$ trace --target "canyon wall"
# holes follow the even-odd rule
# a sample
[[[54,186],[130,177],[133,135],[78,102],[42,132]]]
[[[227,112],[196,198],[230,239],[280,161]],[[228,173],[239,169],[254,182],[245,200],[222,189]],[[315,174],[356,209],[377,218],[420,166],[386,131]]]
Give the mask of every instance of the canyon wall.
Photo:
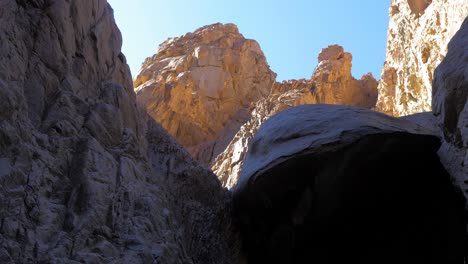
[[[113,17],[113,11],[105,0],[21,0],[0,0],[0,235],[0,263],[221,263],[239,263],[238,245],[228,243],[225,237],[236,239],[236,234],[230,231],[229,208],[225,204],[227,197],[215,175],[194,162],[188,153],[141,109],[137,106],[130,73],[125,57],[121,52],[122,39]]]
[[[461,23],[468,14],[468,2],[464,0],[392,0],[389,10],[389,26],[387,43],[386,58],[379,85],[379,96],[376,109],[387,114],[395,116],[402,116],[431,110],[431,102],[433,73],[435,69],[444,58],[447,53],[447,45],[449,41],[460,27]]]
[[[146,59],[134,83],[138,101],[145,106],[149,114],[183,145],[187,148],[194,158],[203,164],[208,165],[214,161],[218,155],[224,151],[240,128],[261,112],[261,108],[270,108],[261,104],[288,93],[302,94],[296,100],[291,106],[314,103],[321,103],[353,105],[369,108],[375,106],[377,95],[377,83],[371,74],[364,75],[361,80],[357,80],[351,75],[352,55],[336,44],[323,50],[319,57],[319,64],[310,80],[292,80],[280,83],[275,81],[276,75],[269,67],[265,57],[256,41],[247,39],[242,36],[234,24],[217,24],[206,26],[178,38],[170,39],[160,45],[158,52],[153,56]],[[262,118],[266,117],[267,113],[262,113]],[[274,107],[284,109],[279,105]]]
[[[213,24],[202,28],[178,38],[170,39],[160,45],[158,52],[153,56],[146,59],[134,82],[136,90],[138,101],[146,107],[148,113],[193,154],[193,158],[207,165],[227,145],[234,134],[242,124],[248,120],[252,104],[269,94],[275,79],[275,74],[270,70],[264,55],[256,41],[243,38],[234,24]]]
[[[437,123],[441,131],[442,145],[439,151],[439,155],[443,164],[447,170],[453,177],[453,181],[460,189],[466,200],[466,209],[468,212],[468,44],[468,16],[464,21],[461,28],[449,43],[447,56],[437,68],[434,74],[434,78],[432,96],[432,102],[433,112],[437,119]]]

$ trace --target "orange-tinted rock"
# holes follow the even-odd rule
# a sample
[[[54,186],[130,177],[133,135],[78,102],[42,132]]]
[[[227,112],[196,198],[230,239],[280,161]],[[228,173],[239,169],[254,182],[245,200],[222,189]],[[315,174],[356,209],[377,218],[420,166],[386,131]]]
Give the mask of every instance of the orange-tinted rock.
[[[319,63],[314,72],[310,80],[290,80],[275,84],[272,93],[266,98],[259,101],[252,113],[251,119],[242,126],[226,149],[220,154],[212,164],[212,169],[218,176],[226,187],[230,188],[237,182],[244,158],[248,150],[250,142],[257,131],[263,123],[273,115],[282,111],[296,106],[308,104],[340,104],[358,106],[369,108],[375,106],[377,95],[377,82],[370,73],[365,75],[359,80],[354,79],[351,74],[351,61],[352,57],[350,53],[345,52],[341,46],[333,45],[322,50],[318,57]]]
[[[149,114],[183,145],[187,148],[195,159],[206,165],[210,164],[227,146],[241,126],[251,119],[252,109],[259,105],[259,100],[276,100],[267,98],[288,98],[288,107],[304,104],[321,103],[355,105],[369,108],[375,106],[377,81],[370,75],[365,75],[362,80],[356,80],[351,75],[351,54],[344,52],[342,47],[335,45],[323,49],[319,56],[319,64],[311,80],[295,80],[279,83],[275,82],[276,74],[270,70],[264,55],[256,41],[247,39],[242,36],[235,25],[218,23],[200,28],[179,38],[172,38],[161,44],[157,54],[145,60],[141,70],[134,82],[138,101],[145,106]],[[280,105],[275,106],[275,112],[287,108]]]
[[[275,74],[270,70],[263,53],[256,41],[243,38],[234,24],[215,24],[200,28],[192,33],[188,33],[180,38],[170,39],[160,45],[157,54],[145,60],[140,72],[134,82],[136,88],[138,100],[145,106],[149,114],[183,145],[188,148],[195,158],[206,164],[221,152],[241,125],[248,120],[251,104],[268,95],[275,80]]]
[[[400,116],[431,110],[431,96],[433,73],[438,64],[442,61],[447,52],[447,43],[459,28],[463,20],[468,14],[468,2],[464,0],[392,0],[389,12],[390,17],[385,65],[382,71],[379,87],[379,96],[376,109],[389,115]]]
[[[312,82],[314,83],[313,92],[317,103],[321,103],[359,106],[367,108],[374,107],[377,99],[377,82],[370,73],[363,76],[361,80],[354,79],[351,74],[352,56],[349,52],[344,52],[343,46],[333,45],[322,50],[318,57],[319,63],[312,77]]]

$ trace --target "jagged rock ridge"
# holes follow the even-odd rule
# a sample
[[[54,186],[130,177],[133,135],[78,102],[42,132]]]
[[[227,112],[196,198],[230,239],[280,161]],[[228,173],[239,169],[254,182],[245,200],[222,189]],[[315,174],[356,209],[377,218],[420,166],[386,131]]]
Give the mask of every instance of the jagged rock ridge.
[[[225,149],[243,124],[251,119],[252,109],[269,96],[287,92],[294,87],[300,88],[302,95],[294,105],[309,103],[322,103],[354,105],[370,108],[375,105],[377,93],[376,89],[377,83],[371,74],[364,75],[361,80],[354,79],[351,74],[351,55],[338,45],[328,47],[320,55],[319,64],[311,80],[292,80],[281,83],[275,82],[276,74],[270,70],[265,57],[256,41],[247,39],[242,36],[234,24],[218,24],[206,26],[178,38],[170,39],[160,45],[158,52],[153,56],[146,59],[140,72],[134,82],[138,100],[146,107],[149,114],[183,145],[187,148],[196,160],[208,166]]]
[[[121,52],[122,38],[113,18],[113,11],[105,0],[29,0],[18,1],[6,0],[0,2],[0,255],[0,263],[216,263],[233,261],[238,263],[235,244],[228,244],[224,237],[236,237],[230,230],[229,210],[225,205],[225,195],[215,175],[200,166],[157,124],[136,104],[130,72],[125,57]]]
[[[381,80],[378,87],[379,95],[377,106],[377,110],[390,115],[401,116],[427,111],[431,111],[431,103],[433,72],[446,55],[448,42],[459,28],[463,20],[468,14],[468,2],[464,0],[392,0],[389,10],[390,17],[385,64],[381,74]]]
[[[251,104],[268,95],[275,80],[275,74],[270,70],[263,53],[256,41],[243,38],[234,24],[213,24],[199,29],[192,33],[188,33],[180,38],[170,39],[160,45],[158,52],[153,56],[146,59],[134,83],[139,101],[146,107],[149,114],[183,145],[188,149],[197,160],[207,164],[228,144],[233,135],[244,122],[248,120]]]
[[[243,162],[244,157],[248,150],[251,140],[262,124],[270,117],[286,109],[305,104],[336,104],[360,106],[366,108],[370,108],[374,106],[377,99],[376,87],[378,82],[373,78],[371,74],[366,74],[359,80],[354,79],[351,75],[351,61],[352,57],[350,53],[344,52],[343,48],[337,45],[333,45],[323,49],[318,56],[318,64],[310,80],[292,80],[279,83],[276,83],[270,96],[259,101],[252,112],[251,119],[243,125],[226,148],[216,159],[212,164],[212,169],[220,178],[224,186],[230,188],[235,185],[238,179]]]

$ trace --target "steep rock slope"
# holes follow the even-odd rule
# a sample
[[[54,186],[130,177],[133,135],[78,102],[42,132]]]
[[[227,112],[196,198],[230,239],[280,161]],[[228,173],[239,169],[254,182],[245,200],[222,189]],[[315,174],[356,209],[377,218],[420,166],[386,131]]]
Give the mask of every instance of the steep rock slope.
[[[248,150],[250,142],[262,123],[275,114],[292,107],[307,104],[337,104],[359,106],[367,108],[371,108],[375,105],[377,97],[377,81],[373,78],[371,74],[366,74],[359,80],[354,79],[351,75],[351,61],[352,57],[350,53],[344,52],[343,48],[337,45],[333,45],[323,49],[318,56],[318,64],[310,80],[292,80],[274,84],[273,90],[270,96],[259,101],[252,112],[251,119],[243,125],[226,148],[216,159],[212,164],[212,169],[221,180],[224,186],[231,188],[237,182],[244,157]]]
[[[153,56],[146,59],[134,83],[139,101],[147,108],[148,113],[193,154],[196,159],[207,164],[228,144],[233,135],[248,118],[249,109],[252,103],[269,94],[275,79],[275,74],[270,70],[263,53],[256,41],[243,38],[234,24],[213,24],[202,28],[178,38],[170,39],[160,45],[158,52]]]
[[[434,70],[443,59],[447,52],[447,44],[459,28],[463,20],[468,14],[468,2],[464,0],[392,0],[389,10],[390,19],[387,44],[386,59],[378,89],[379,95],[377,106],[377,110],[395,116],[401,116],[431,110],[431,92]]]
[[[236,244],[228,244],[223,236],[236,238],[230,231],[229,212],[223,209],[225,196],[215,176],[195,163],[185,151],[156,123],[137,107],[130,74],[124,55],[120,51],[122,40],[113,18],[113,11],[105,0],[21,0],[0,0],[0,234],[0,263],[218,263],[232,259],[230,252],[236,255]]]
[[[442,131],[441,135],[443,142],[441,149],[439,151],[440,157],[446,168],[454,178],[454,181],[464,194],[468,201],[468,62],[468,17],[463,23],[461,28],[449,43],[447,56],[437,68],[434,75],[432,105],[434,114]],[[468,210],[468,202],[466,209]]]
[[[274,82],[276,74],[270,70],[265,57],[256,41],[243,38],[234,24],[213,24],[199,29],[192,33],[188,33],[180,38],[170,39],[163,43],[155,55],[145,60],[139,73],[134,82],[138,100],[146,107],[149,114],[183,145],[188,149],[195,159],[206,165],[210,164],[227,146],[241,126],[251,118],[251,112],[259,100],[264,99],[273,93],[287,92],[293,86],[311,90],[309,98],[303,98],[304,103],[327,102],[325,103],[356,105],[370,108],[375,105],[377,84],[372,76],[367,75],[361,80],[355,80],[351,75],[351,64],[352,56],[337,45],[329,47],[322,52],[319,65],[311,81],[301,80],[292,80],[282,84]]]

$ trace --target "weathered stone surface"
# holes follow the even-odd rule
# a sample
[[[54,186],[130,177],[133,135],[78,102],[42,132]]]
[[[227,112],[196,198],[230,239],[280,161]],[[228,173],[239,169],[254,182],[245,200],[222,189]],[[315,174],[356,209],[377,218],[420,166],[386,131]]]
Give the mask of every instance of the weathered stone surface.
[[[318,65],[313,74],[311,79],[313,83],[312,92],[315,97],[317,103],[321,103],[359,106],[367,108],[371,108],[375,106],[377,98],[377,82],[370,73],[366,74],[359,80],[354,79],[351,74],[352,56],[349,52],[344,52],[343,46],[333,45],[322,50],[318,57]]]
[[[205,165],[209,165],[228,145],[241,126],[251,118],[251,112],[259,100],[264,99],[276,92],[286,92],[291,85],[314,90],[308,97],[302,99],[303,103],[313,103],[317,102],[338,104],[357,105],[367,107],[375,107],[377,82],[370,74],[366,75],[360,80],[355,80],[351,75],[351,54],[344,52],[342,47],[335,45],[324,49],[319,57],[319,65],[312,78],[312,82],[303,80],[292,80],[283,84],[274,82],[276,74],[270,70],[265,57],[256,41],[243,38],[234,24],[212,24],[178,38],[170,39],[160,45],[158,52],[153,56],[146,59],[140,72],[134,82],[138,100],[145,106],[149,114],[183,145],[187,148],[194,158]]]
[[[432,135],[439,136],[440,132],[436,117],[434,116],[432,112],[425,112],[421,113],[418,113],[410,115],[399,117],[401,119],[409,121],[417,124],[425,128],[428,133],[430,132]]]
[[[177,143],[136,104],[130,73],[124,56],[120,51],[122,40],[113,18],[113,11],[105,0],[25,0],[21,1],[5,0],[0,2],[0,232],[0,263],[202,263],[239,262],[235,259],[237,247],[223,237],[237,237],[230,230],[229,210],[225,208],[225,196],[215,175],[196,164]]]
[[[318,57],[318,64],[310,80],[293,80],[276,83],[273,87],[272,93],[268,97],[258,101],[251,115],[251,119],[243,125],[226,148],[215,160],[211,166],[216,175],[220,178],[224,186],[230,188],[237,182],[243,162],[244,157],[248,150],[251,140],[264,121],[273,115],[291,107],[307,104],[339,104],[359,106],[370,108],[375,105],[377,97],[377,82],[370,73],[365,75],[359,80],[354,79],[351,74],[351,54],[344,51],[343,47],[336,45],[332,45],[322,50]]]
[[[457,194],[437,155],[440,144],[439,138],[417,124],[361,108],[329,105],[306,105],[286,110],[272,117],[264,123],[255,136],[244,161],[241,178],[234,188],[235,211],[241,226],[244,247],[251,263],[401,263],[463,263],[467,245],[464,235],[466,220],[464,214],[464,202],[462,196]]]
[[[439,153],[442,161],[446,168],[454,178],[454,181],[468,199],[468,62],[468,17],[463,23],[460,29],[449,43],[447,56],[437,68],[434,75],[432,105],[434,113],[442,132],[443,143]]]
[[[160,45],[158,52],[144,62],[141,70],[134,82],[139,101],[146,107],[149,114],[183,145],[190,151],[195,158],[205,164],[209,163],[218,153],[222,151],[242,124],[248,120],[251,104],[268,95],[275,80],[275,74],[270,70],[263,53],[256,41],[243,38],[234,24],[213,24],[199,29],[192,33],[188,33],[180,38],[170,39]]]
[[[399,116],[407,115],[431,110],[432,83],[434,70],[443,59],[447,52],[447,44],[459,28],[463,20],[468,14],[468,2],[464,0],[392,0],[389,12],[390,18],[387,44],[386,59],[378,89],[379,95],[377,106],[377,110],[390,115]]]

